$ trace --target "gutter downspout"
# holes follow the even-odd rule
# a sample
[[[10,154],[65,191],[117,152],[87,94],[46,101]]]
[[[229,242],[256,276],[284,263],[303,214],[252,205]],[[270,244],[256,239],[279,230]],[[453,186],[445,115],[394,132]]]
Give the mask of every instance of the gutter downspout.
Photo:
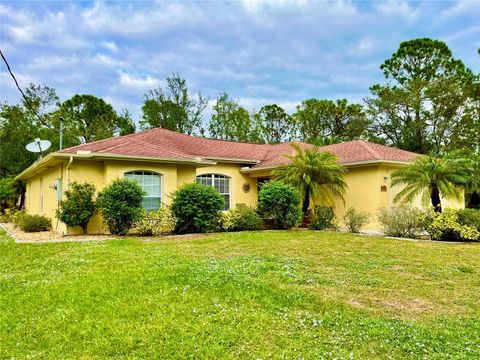
[[[66,168],[67,172],[67,189],[69,189],[70,181],[70,167],[73,162],[73,156],[70,156],[70,158]]]
[[[73,156],[70,156],[70,158],[66,168],[67,174],[67,189],[69,189],[70,183],[70,166],[72,165],[73,161]],[[66,228],[66,235],[68,235],[68,225]]]

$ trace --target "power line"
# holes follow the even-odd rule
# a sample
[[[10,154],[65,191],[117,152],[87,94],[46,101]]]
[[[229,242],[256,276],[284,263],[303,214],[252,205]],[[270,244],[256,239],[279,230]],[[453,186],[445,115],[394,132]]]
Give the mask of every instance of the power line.
[[[12,71],[8,62],[0,48],[0,55],[6,65],[8,71],[10,75],[14,81],[17,88],[21,94],[27,105],[30,110],[37,116],[41,123],[43,123],[43,120],[38,113],[37,113],[27,97],[19,85],[19,84],[15,76]]]

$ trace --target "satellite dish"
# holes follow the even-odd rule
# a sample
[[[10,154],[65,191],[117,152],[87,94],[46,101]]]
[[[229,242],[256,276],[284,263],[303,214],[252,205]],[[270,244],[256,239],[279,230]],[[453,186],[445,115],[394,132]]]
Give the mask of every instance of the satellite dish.
[[[51,142],[47,140],[41,140],[38,138],[36,138],[35,141],[30,143],[26,145],[26,149],[30,152],[36,153],[40,153],[40,157],[42,157],[43,150],[44,151],[45,151],[50,148],[51,144]]]

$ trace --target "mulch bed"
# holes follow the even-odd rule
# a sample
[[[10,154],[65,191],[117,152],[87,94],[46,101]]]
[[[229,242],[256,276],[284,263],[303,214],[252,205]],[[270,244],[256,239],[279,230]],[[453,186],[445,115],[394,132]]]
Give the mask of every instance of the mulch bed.
[[[9,223],[0,223],[0,226],[13,238],[15,242],[35,243],[50,242],[82,241],[103,240],[115,239],[112,235],[64,235],[58,232],[54,231],[48,231],[34,232],[28,233],[16,228],[13,224]]]

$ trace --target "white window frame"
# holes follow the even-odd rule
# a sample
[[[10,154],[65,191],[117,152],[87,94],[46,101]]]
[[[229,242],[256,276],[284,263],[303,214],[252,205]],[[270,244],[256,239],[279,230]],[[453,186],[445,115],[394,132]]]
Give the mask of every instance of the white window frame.
[[[163,186],[163,178],[162,174],[159,173],[154,171],[146,170],[132,170],[124,172],[124,178],[130,178],[129,175],[143,175],[141,176],[150,175],[155,175],[159,177],[159,196],[150,196],[148,193],[147,196],[143,196],[142,199],[150,198],[154,199],[158,198],[160,200],[159,203],[159,208],[162,206],[163,200],[162,192]],[[145,192],[144,185],[144,178],[142,178],[142,183],[138,183]],[[158,209],[144,208],[145,210],[150,211],[154,211],[158,210]]]
[[[208,186],[212,186],[222,197],[228,195],[228,199],[229,199],[228,203],[229,204],[225,203],[225,208],[221,211],[227,211],[232,208],[231,207],[232,198],[231,183],[231,177],[230,177],[226,175],[213,173],[209,173],[205,174],[201,174],[196,176],[196,181],[200,183],[199,179],[200,177],[205,178],[210,178],[209,181],[211,178],[211,183],[206,185]],[[223,193],[219,192],[217,188],[215,186],[215,179],[216,177],[228,180],[228,193],[223,192]]]

